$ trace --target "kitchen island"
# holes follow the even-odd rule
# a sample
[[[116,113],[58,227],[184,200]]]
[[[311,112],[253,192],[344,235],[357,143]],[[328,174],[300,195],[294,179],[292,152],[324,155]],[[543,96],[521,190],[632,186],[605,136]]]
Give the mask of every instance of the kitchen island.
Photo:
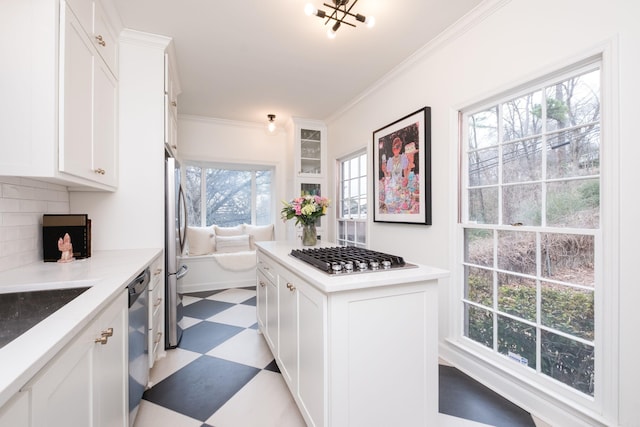
[[[300,245],[289,242],[256,242],[258,255],[257,308],[259,327],[274,355],[285,380],[307,424],[311,426],[330,426],[334,427],[376,425],[426,426],[437,425],[438,407],[438,279],[449,276],[447,271],[422,265],[404,269],[330,275],[290,255],[292,249],[301,249]]]
[[[0,273],[0,293],[6,293],[85,287],[90,288],[0,349],[0,426],[7,420],[22,420],[26,413],[34,425],[44,425],[48,409],[91,417],[94,422],[84,425],[125,425],[128,411],[124,412],[127,392],[126,384],[127,284],[163,252],[160,248],[116,251],[95,251],[91,258],[76,260],[70,263],[36,263]],[[49,398],[62,389],[53,387],[64,383],[68,379],[73,380],[74,400],[69,405],[42,410]],[[84,393],[82,387],[75,388],[78,382],[89,381],[85,373],[96,372],[103,377],[92,379],[92,393]],[[95,404],[98,397],[103,408],[83,407],[84,403]],[[86,369],[92,369],[92,364],[96,364],[96,371],[75,369],[87,361]],[[74,379],[62,372],[78,373]],[[115,394],[107,392],[111,386],[115,386]],[[116,423],[106,417],[116,417]],[[14,422],[6,425],[22,425]],[[88,354],[94,362],[86,358]]]

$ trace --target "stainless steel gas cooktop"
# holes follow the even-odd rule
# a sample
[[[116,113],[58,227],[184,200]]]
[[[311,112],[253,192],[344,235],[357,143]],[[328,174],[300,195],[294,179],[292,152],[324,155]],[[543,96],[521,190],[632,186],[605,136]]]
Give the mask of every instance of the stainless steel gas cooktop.
[[[414,264],[406,263],[402,257],[357,247],[350,246],[326,247],[302,249],[295,249],[291,251],[290,255],[308,263],[326,273],[331,275],[386,271],[397,269],[410,268],[417,267]]]

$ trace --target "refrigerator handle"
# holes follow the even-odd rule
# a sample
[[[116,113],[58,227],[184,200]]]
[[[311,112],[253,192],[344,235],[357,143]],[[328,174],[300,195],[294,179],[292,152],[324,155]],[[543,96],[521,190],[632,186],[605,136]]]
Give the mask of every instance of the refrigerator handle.
[[[188,272],[188,266],[186,265],[182,265],[176,273],[176,279],[178,280],[184,277]]]

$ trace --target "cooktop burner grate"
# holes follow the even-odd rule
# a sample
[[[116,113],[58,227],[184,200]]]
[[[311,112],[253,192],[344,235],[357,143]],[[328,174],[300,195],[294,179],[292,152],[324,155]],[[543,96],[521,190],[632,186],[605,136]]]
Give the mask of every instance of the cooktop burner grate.
[[[402,257],[357,247],[349,246],[330,247],[299,249],[295,249],[291,251],[290,255],[308,263],[329,274],[386,271],[392,269],[407,268],[416,267],[412,264],[406,263]]]

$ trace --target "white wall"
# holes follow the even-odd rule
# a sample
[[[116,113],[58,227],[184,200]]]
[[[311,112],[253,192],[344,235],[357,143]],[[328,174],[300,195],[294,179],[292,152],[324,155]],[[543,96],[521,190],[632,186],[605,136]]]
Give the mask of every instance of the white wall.
[[[400,254],[411,260],[446,268],[452,268],[451,243],[453,226],[456,221],[455,147],[457,143],[457,109],[545,74],[594,53],[602,44],[612,46],[614,69],[619,66],[619,73],[610,79],[619,85],[619,103],[612,106],[614,112],[619,108],[618,128],[610,135],[605,135],[607,143],[620,145],[619,187],[619,212],[620,242],[619,271],[609,272],[612,277],[619,275],[620,299],[620,426],[638,426],[640,368],[636,360],[640,350],[637,328],[640,323],[640,312],[637,308],[640,294],[635,266],[639,236],[636,220],[640,215],[639,191],[640,171],[636,163],[640,155],[636,126],[639,115],[640,37],[640,2],[633,0],[541,0],[533,2],[526,0],[492,2],[502,7],[472,23],[467,18],[390,75],[351,106],[328,120],[329,159],[335,159],[365,146],[371,151],[372,131],[388,124],[426,105],[432,108],[432,154],[433,226],[393,225],[370,222],[370,244],[372,248]],[[440,336],[442,341],[449,333],[448,287],[459,285],[454,280],[441,286]]]
[[[59,185],[23,178],[0,176],[0,272],[43,260],[42,237],[42,214],[69,214],[69,194],[66,187]]]
[[[276,239],[285,239],[285,227],[280,218],[279,210],[281,205],[280,201],[288,198],[285,193],[288,177],[293,169],[292,163],[292,156],[287,145],[287,132],[281,128],[276,134],[269,134],[264,126],[259,124],[231,121],[192,116],[180,116],[178,126],[179,156],[181,160],[191,160],[252,165],[264,165],[274,167],[275,173],[276,192],[273,205],[273,214]]]
[[[170,42],[169,38],[131,31],[127,31],[121,37],[120,52],[119,95],[119,189],[113,193],[89,192],[72,192],[70,202],[72,211],[87,213],[92,220],[92,250],[108,250],[138,248],[164,248],[164,52]]]

